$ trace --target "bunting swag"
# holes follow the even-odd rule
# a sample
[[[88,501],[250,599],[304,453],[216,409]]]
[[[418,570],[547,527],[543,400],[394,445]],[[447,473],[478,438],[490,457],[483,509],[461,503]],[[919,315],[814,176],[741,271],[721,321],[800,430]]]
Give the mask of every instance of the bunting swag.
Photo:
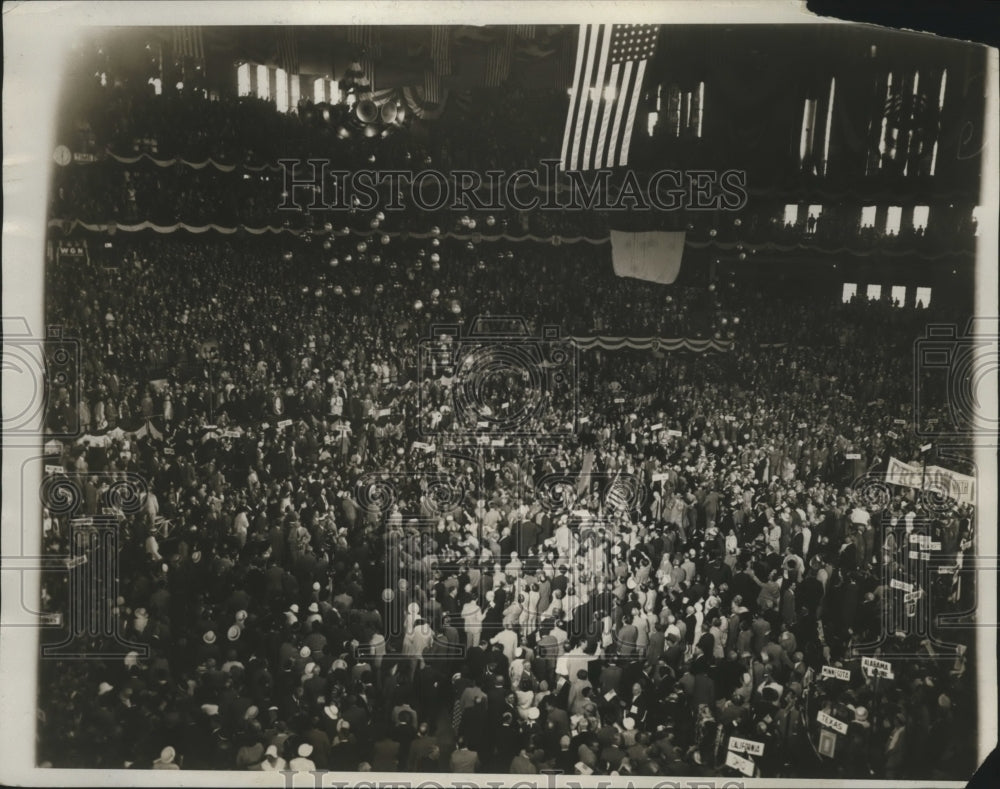
[[[197,234],[213,231],[229,235],[242,231],[255,235],[287,233],[296,236],[308,235],[313,232],[305,229],[271,226],[254,228],[243,225],[236,227],[226,227],[214,224],[199,226],[177,223],[165,227],[148,221],[131,225],[119,223],[89,223],[78,220],[51,219],[47,224],[49,228],[61,230],[68,234],[79,228],[92,232],[107,232],[111,231],[138,232],[149,230],[163,234],[184,231]],[[328,234],[334,237],[356,236],[367,239],[387,234],[391,238],[414,239],[449,238],[461,241],[488,242],[502,241],[515,242],[529,241],[554,245],[584,243],[595,245],[608,244],[609,238],[599,238],[525,235],[519,236],[505,234],[485,236],[480,234],[454,233],[410,232],[359,230],[351,230],[347,232],[335,231]]]
[[[243,225],[230,227],[213,224],[198,226],[181,223],[163,226],[147,221],[131,225],[119,223],[90,223],[79,220],[51,219],[46,226],[68,234],[79,228],[92,232],[107,232],[111,231],[138,232],[149,230],[162,234],[184,231],[199,234],[212,231],[231,236],[241,231],[255,235],[287,233],[294,236],[302,236],[312,232],[304,229],[274,226],[250,227]],[[518,235],[507,234],[485,235],[474,233],[442,233],[436,236],[429,232],[381,232],[351,229],[346,233],[337,230],[329,234],[335,237],[352,235],[367,239],[382,235],[405,239],[449,238],[461,241],[486,242],[504,241],[513,242],[529,241],[554,245],[584,243],[592,245],[610,244],[611,237],[595,238],[580,236],[540,236],[532,234]],[[846,247],[832,249],[803,243],[786,245],[769,242],[753,246],[760,252],[781,252],[804,251],[864,257],[875,255],[894,257],[908,256],[931,260],[972,255],[971,250],[952,250],[936,253],[918,252],[908,249],[853,249]],[[686,240],[684,246],[694,249],[734,250],[737,242],[697,242]]]
[[[733,341],[715,340],[700,340],[684,338],[677,338],[671,339],[652,337],[597,336],[593,337],[568,337],[581,350],[599,349],[606,350],[619,350],[625,348],[639,350],[668,351],[682,351],[686,350],[700,353],[716,351],[721,352],[732,350],[734,345]]]

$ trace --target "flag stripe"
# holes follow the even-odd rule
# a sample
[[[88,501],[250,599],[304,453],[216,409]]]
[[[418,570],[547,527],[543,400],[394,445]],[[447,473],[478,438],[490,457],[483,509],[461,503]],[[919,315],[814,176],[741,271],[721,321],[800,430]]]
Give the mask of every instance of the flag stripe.
[[[605,102],[604,106],[596,155],[595,167],[599,169],[603,166],[607,143],[609,126],[612,115],[612,106],[613,102]],[[616,64],[612,65],[610,84],[615,86],[615,90],[620,89],[619,80],[620,64]]]
[[[627,162],[637,109],[641,99],[642,84],[646,65],[646,61],[642,59],[639,63],[637,75],[632,87],[632,94],[630,100],[627,123],[623,136],[621,153],[619,163],[620,166],[624,166]]]
[[[625,105],[624,101],[617,101],[615,115],[612,130],[611,142],[607,162],[613,164],[615,159],[616,142],[619,138],[619,133]],[[625,64],[625,68],[619,88],[620,93],[624,94],[626,89],[630,84],[633,66],[632,62],[630,61]]]
[[[579,167],[577,163],[580,150],[586,114],[590,100],[590,88],[593,82],[591,76],[595,68],[598,36],[592,30],[589,37],[587,52],[583,75],[584,80],[581,85],[581,96],[577,115],[570,161],[571,168],[575,169]]]
[[[567,158],[569,142],[573,129],[573,118],[576,102],[581,98],[579,88],[581,77],[581,69],[586,43],[584,32],[585,28],[581,27],[578,43],[572,90],[565,129],[561,155],[561,161],[564,168],[568,169]]]
[[[591,162],[591,153],[597,121],[599,108],[604,100],[604,87],[611,37],[605,34],[601,46],[601,55],[596,77],[592,90],[595,96],[590,98],[592,103],[583,160],[585,164]]]

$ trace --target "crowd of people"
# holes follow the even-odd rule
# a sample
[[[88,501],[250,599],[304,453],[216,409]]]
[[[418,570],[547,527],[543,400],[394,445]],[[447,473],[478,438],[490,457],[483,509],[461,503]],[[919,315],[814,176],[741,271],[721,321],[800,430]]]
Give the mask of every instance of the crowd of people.
[[[912,344],[927,322],[954,319],[944,302],[919,311],[863,300],[822,305],[719,282],[665,287],[616,278],[596,252],[522,241],[482,262],[461,244],[430,242],[358,252],[353,236],[320,241],[184,239],[135,235],[82,262],[64,261],[47,269],[48,319],[82,342],[80,389],[53,397],[49,424],[56,433],[82,433],[49,459],[83,488],[82,513],[45,511],[46,551],[67,552],[73,516],[103,514],[116,479],[129,472],[145,482],[140,508],[118,512],[120,587],[107,612],[122,638],[115,659],[42,662],[39,762],[55,766],[207,769],[485,772],[641,775],[737,775],[740,768],[762,776],[889,778],[965,775],[971,767],[975,699],[963,630],[959,644],[942,644],[916,627],[931,611],[971,609],[976,586],[961,562],[975,546],[975,514],[969,504],[892,487],[884,500],[861,488],[893,457],[912,462],[921,456],[912,425]],[[559,324],[563,335],[720,336],[732,344],[717,352],[587,349],[561,380],[550,373],[542,326]],[[464,339],[430,342],[432,325],[505,314],[523,316],[535,355],[510,355]],[[911,534],[936,541],[950,572],[933,576],[911,550]],[[58,577],[45,584],[46,610],[66,610],[67,586]],[[867,676],[862,654],[890,661],[893,678]],[[947,426],[951,416],[939,394],[931,414]],[[760,755],[739,751],[740,738],[764,744]],[[817,722],[821,711],[847,728],[843,734]],[[906,606],[899,581],[922,594]],[[846,680],[823,675],[824,666],[848,671]]]
[[[383,140],[341,133],[307,104],[287,115],[254,98],[210,100],[190,90],[155,96],[112,87],[79,106],[65,143],[98,159],[56,169],[50,218],[66,221],[244,226],[234,233],[87,232],[89,255],[52,259],[46,270],[46,320],[81,346],[80,366],[51,388],[46,419],[54,440],[47,442],[42,533],[45,554],[75,558],[43,578],[42,609],[64,619],[42,637],[92,657],[40,660],[38,763],[57,768],[536,774],[922,780],[967,778],[975,766],[976,702],[973,626],[934,633],[934,616],[974,610],[977,514],[968,496],[886,482],[890,459],[972,475],[971,463],[926,455],[916,421],[952,433],[964,425],[942,389],[928,388],[914,413],[914,344],[929,323],[962,323],[970,308],[957,293],[916,309],[763,280],[742,264],[767,243],[879,244],[830,215],[788,227],[760,203],[739,214],[659,217],[694,242],[677,283],[667,286],[614,275],[605,217],[594,211],[287,210],[278,157],[332,156],[343,169],[535,166],[551,142],[530,128],[560,128],[565,104],[542,96],[528,113],[515,89],[477,112],[449,115],[449,130],[425,139],[404,130]],[[87,604],[111,629],[77,628],[74,571],[111,560],[118,588]],[[81,547],[76,535],[104,528],[118,535],[112,556]],[[906,238],[927,251],[960,243],[938,230]]]

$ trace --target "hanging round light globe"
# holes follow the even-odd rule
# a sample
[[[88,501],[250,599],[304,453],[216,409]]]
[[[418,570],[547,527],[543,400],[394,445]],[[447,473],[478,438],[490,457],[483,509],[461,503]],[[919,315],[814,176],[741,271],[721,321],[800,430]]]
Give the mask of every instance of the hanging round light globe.
[[[715,228],[711,228],[709,232],[709,236],[713,238],[717,236],[717,231]]]
[[[283,259],[286,261],[291,261],[293,258],[293,253],[290,251],[286,251],[283,255]]]
[[[331,232],[333,229],[332,223],[328,222],[327,221],[324,225],[324,231],[327,232]]]
[[[378,229],[380,225],[380,220],[376,219],[378,218],[373,218],[369,223],[371,228],[374,229]]]
[[[431,269],[437,272],[440,268],[440,264],[437,260],[433,260],[431,263]]]
[[[384,290],[384,288],[383,284],[379,283],[375,286],[375,291],[377,294],[381,294]]]
[[[424,161],[423,159],[425,165],[429,165],[432,164],[432,157],[428,156],[425,156]]]
[[[468,227],[471,221],[470,217],[467,215],[465,215],[460,218],[460,224],[464,227]]]
[[[440,228],[437,226],[433,226],[430,231],[430,232],[432,236],[436,236],[440,235]]]
[[[350,228],[349,226],[345,226],[341,229],[340,233],[347,236],[350,232]]]
[[[744,261],[748,258],[745,252],[740,252],[738,258],[739,256],[739,260]]]
[[[437,300],[440,296],[440,290],[436,288],[432,290],[430,295],[432,300]]]
[[[413,304],[413,309],[418,312],[422,310],[424,305],[422,301],[418,299]]]
[[[361,295],[362,290],[361,290],[360,286],[355,285],[352,289],[352,295],[356,297]]]
[[[431,243],[433,247],[439,247],[440,245],[440,241],[438,238],[434,238]]]
[[[338,285],[336,285],[333,290],[334,294],[338,296],[342,296],[344,293],[342,286]]]
[[[474,219],[470,219],[467,226],[471,230],[475,230],[477,226],[477,221]]]
[[[344,262],[350,263],[353,259],[352,255],[350,254],[346,254],[344,258]]]
[[[380,237],[380,241],[382,245],[388,245],[390,242],[390,237],[388,234],[384,234]]]
[[[438,263],[440,259],[440,258],[439,254],[435,252],[431,254],[430,259],[432,263]]]
[[[372,264],[377,265],[381,264],[381,257],[378,255],[373,255],[371,259]]]
[[[426,250],[424,249],[420,249],[419,251],[418,249],[417,257],[420,258],[424,258],[426,255]]]
[[[376,219],[380,221],[380,222],[385,220],[385,216],[384,212],[380,211],[378,211],[375,216]]]
[[[708,286],[708,291],[710,292],[714,292],[716,289],[716,287],[714,283]]]
[[[335,257],[334,257],[330,259],[329,263],[330,267],[332,267],[336,268],[339,264],[339,259]]]
[[[485,221],[488,227],[492,227],[496,225],[496,220],[494,216],[492,215],[488,215]]]
[[[742,222],[740,218],[736,218],[734,221],[734,226],[739,227],[741,226]]]
[[[733,319],[733,324],[737,325],[740,323],[740,319],[739,316],[735,316]]]
[[[314,295],[318,298],[323,296],[324,292],[323,288],[317,288],[314,293]]]
[[[328,239],[323,242],[323,246],[324,250],[330,250],[332,246],[331,242]]]
[[[367,251],[367,246],[366,242],[362,241],[357,244],[356,248],[359,253],[363,253]]]
[[[450,309],[453,314],[457,315],[461,313],[461,307],[458,301],[456,300],[451,302]]]

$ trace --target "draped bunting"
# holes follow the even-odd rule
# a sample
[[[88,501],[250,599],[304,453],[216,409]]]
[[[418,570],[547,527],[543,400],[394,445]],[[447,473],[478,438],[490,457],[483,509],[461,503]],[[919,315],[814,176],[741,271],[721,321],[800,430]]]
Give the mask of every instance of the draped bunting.
[[[78,228],[93,232],[106,232],[110,231],[137,232],[148,230],[163,234],[176,232],[181,230],[196,234],[212,231],[228,235],[243,231],[254,235],[287,233],[294,236],[302,236],[313,232],[307,229],[272,226],[252,227],[244,225],[230,227],[215,224],[195,225],[180,223],[169,225],[157,225],[149,221],[128,225],[120,223],[90,223],[79,220],[50,219],[47,227],[69,233]],[[418,239],[439,238],[478,242],[494,242],[498,241],[517,242],[528,241],[553,245],[585,243],[596,246],[610,243],[610,237],[561,236],[557,235],[541,236],[533,234],[517,235],[508,234],[484,235],[477,233],[446,233],[357,230],[352,229],[347,233],[332,231],[331,236],[352,235],[367,239],[387,235],[391,238]],[[875,255],[890,257],[914,257],[931,260],[970,255],[971,250],[950,250],[933,253],[916,251],[908,248],[894,249],[883,247],[868,249],[853,249],[848,247],[828,248],[806,243],[786,244],[767,242],[754,244],[754,248],[763,252],[813,252],[864,257]],[[709,248],[726,251],[737,249],[737,242],[695,241],[687,239],[684,247],[700,250]]]
[[[106,232],[110,231],[137,232],[148,230],[163,234],[172,233],[182,230],[197,234],[213,231],[225,234],[234,234],[241,231],[257,235],[287,233],[297,237],[312,232],[305,229],[271,226],[253,228],[243,225],[228,227],[212,224],[198,226],[181,223],[170,225],[157,225],[148,221],[130,225],[119,223],[90,223],[79,220],[51,219],[47,226],[68,233],[78,228],[93,232]],[[430,238],[453,239],[461,241],[484,241],[491,242],[503,240],[513,242],[529,241],[558,245],[584,242],[593,245],[609,244],[609,238],[598,238],[554,236],[541,236],[530,234],[519,236],[504,234],[486,236],[474,233],[445,233],[356,230],[346,232],[332,231],[331,236],[356,236],[367,239],[387,235],[393,238],[404,238],[426,239]]]
[[[210,158],[200,162],[194,162],[177,157],[169,159],[158,159],[147,153],[129,157],[107,151],[107,155],[115,161],[125,164],[134,164],[142,160],[146,160],[159,167],[164,168],[170,167],[180,164],[193,169],[203,169],[210,166],[221,172],[231,172],[236,170],[236,165],[227,165]],[[274,172],[281,172],[282,166],[277,164],[252,165],[244,164],[240,166],[245,170],[255,172],[267,170]]]
[[[715,351],[722,352],[732,350],[734,345],[732,341],[708,339],[704,340],[685,338],[635,337],[613,336],[602,336],[589,337],[568,337],[578,348],[585,350],[596,348],[607,350],[618,350],[625,348],[640,350],[648,350],[675,351],[688,350],[701,353]]]

